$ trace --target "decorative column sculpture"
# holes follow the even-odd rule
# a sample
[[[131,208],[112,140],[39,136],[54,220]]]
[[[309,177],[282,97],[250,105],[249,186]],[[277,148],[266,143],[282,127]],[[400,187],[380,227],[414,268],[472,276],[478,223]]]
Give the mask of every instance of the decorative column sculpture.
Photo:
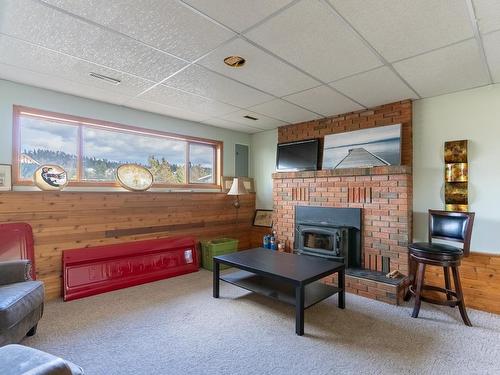
[[[457,211],[468,212],[468,161],[467,156],[468,140],[461,140],[459,141],[453,141],[445,142],[444,150],[445,172],[445,210],[450,211]]]

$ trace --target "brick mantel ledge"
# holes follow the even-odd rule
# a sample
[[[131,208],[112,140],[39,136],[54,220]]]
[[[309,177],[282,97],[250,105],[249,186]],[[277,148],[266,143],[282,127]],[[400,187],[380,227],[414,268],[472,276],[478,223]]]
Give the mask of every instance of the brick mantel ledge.
[[[382,166],[384,167],[360,168],[330,169],[326,170],[310,171],[288,172],[276,172],[272,174],[273,179],[303,178],[327,177],[350,176],[364,176],[379,175],[412,174],[412,168],[409,166]]]

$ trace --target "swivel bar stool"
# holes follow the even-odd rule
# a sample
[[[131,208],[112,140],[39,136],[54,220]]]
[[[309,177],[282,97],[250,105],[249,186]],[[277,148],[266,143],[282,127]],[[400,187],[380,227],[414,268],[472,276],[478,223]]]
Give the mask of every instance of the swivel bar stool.
[[[470,245],[473,223],[475,214],[470,212],[456,212],[429,210],[429,229],[428,242],[413,243],[408,246],[410,258],[410,280],[413,280],[405,299],[409,300],[414,294],[415,302],[412,317],[417,319],[422,301],[454,307],[458,306],[462,319],[467,326],[472,326],[466,311],[458,268],[463,257],[468,257],[470,250]],[[445,288],[423,284],[426,265],[430,265],[443,267]],[[446,294],[446,301],[422,296],[422,290],[431,290]],[[433,242],[434,239],[458,242],[463,244],[462,248],[457,247],[442,243]],[[450,275],[450,267],[454,279],[455,291],[451,290]]]

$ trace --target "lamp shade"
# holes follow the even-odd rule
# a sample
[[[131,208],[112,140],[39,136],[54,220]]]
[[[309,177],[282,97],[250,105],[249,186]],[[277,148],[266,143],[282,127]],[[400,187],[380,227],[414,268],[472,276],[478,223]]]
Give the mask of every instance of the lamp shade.
[[[237,195],[235,196],[241,195],[248,194],[248,192],[245,187],[244,185],[244,181],[243,180],[238,178],[234,178],[230,189],[227,195]]]

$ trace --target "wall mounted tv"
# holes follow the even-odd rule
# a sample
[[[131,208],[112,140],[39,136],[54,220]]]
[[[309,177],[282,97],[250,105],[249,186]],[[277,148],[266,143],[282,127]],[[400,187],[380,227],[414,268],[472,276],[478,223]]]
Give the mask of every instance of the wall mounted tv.
[[[319,141],[316,139],[310,140],[296,142],[277,144],[277,152],[276,171],[295,171],[318,170],[318,161]]]

